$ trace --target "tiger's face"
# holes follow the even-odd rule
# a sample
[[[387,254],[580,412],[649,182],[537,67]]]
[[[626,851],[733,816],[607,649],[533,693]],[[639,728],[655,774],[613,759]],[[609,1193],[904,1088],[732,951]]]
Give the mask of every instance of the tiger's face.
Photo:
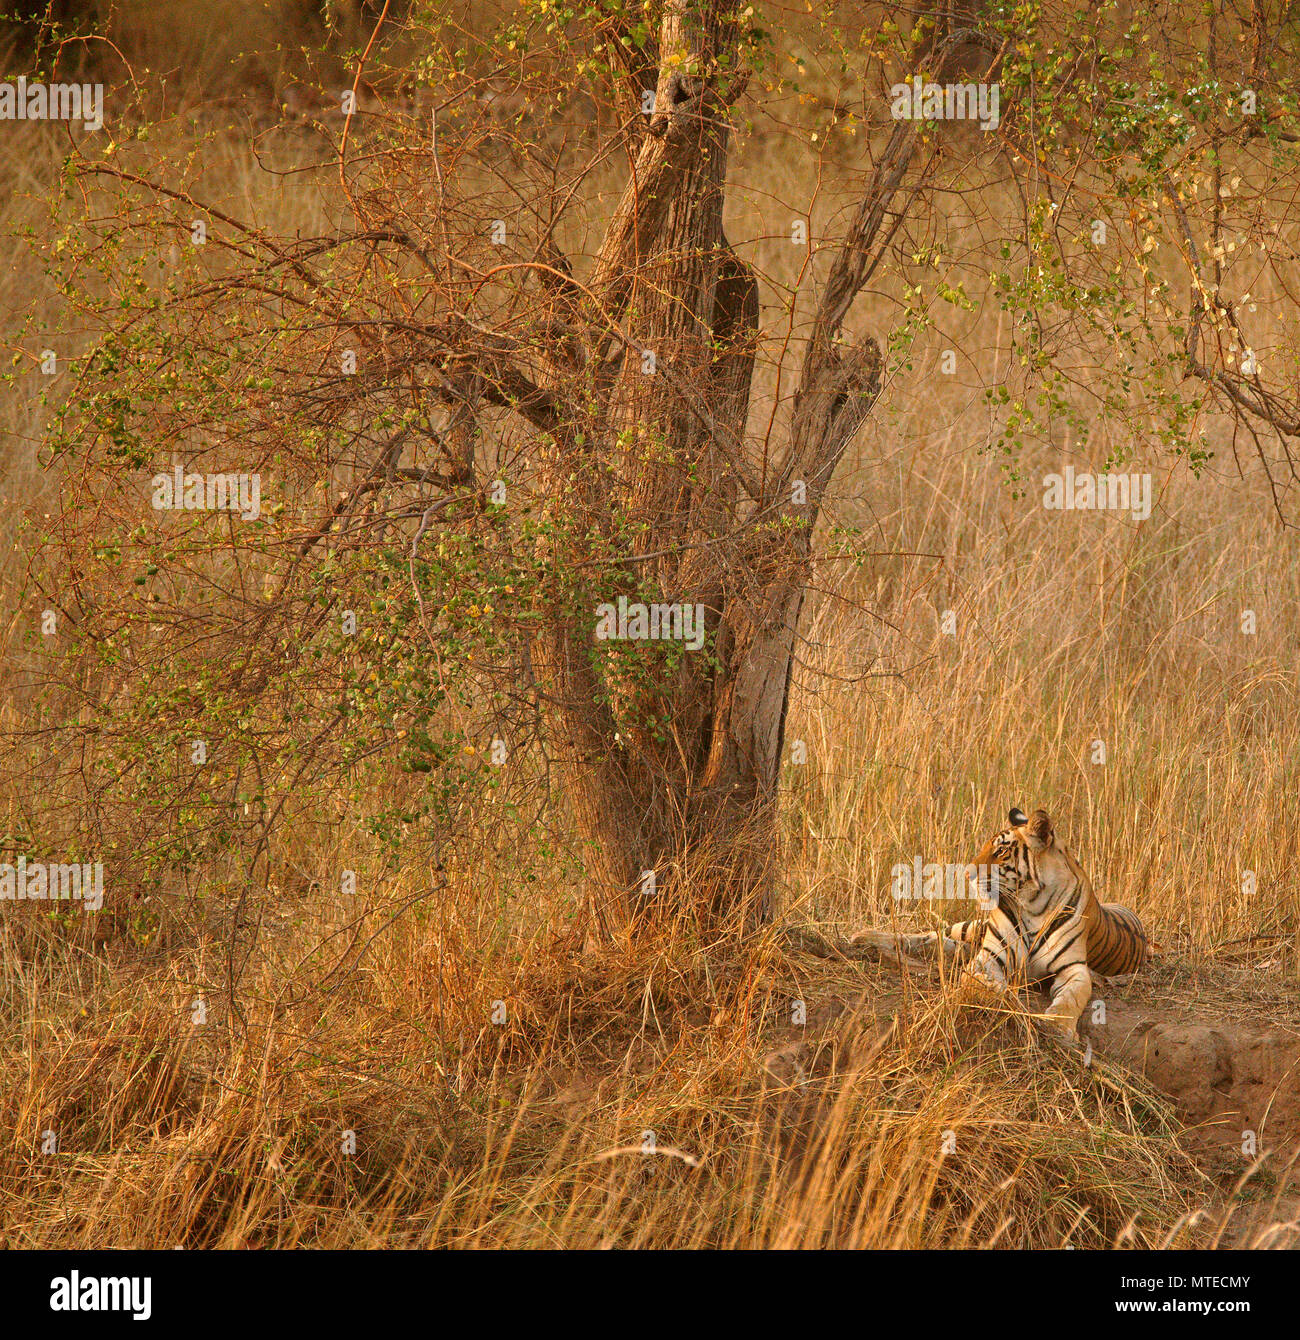
[[[1070,878],[1070,868],[1056,843],[1050,819],[1046,811],[1040,808],[1028,817],[1018,808],[1013,808],[1008,817],[1008,826],[991,837],[975,859],[978,899],[986,907],[998,905],[1009,911],[1047,886]]]

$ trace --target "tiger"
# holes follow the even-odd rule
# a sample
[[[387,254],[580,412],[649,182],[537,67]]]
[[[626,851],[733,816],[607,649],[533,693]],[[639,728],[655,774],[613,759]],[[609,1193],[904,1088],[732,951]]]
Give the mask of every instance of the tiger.
[[[875,950],[912,955],[937,955],[964,964],[965,982],[1005,992],[1030,982],[1047,982],[1051,999],[1043,1022],[1076,1044],[1078,1021],[1092,994],[1092,976],[1119,976],[1137,971],[1150,958],[1151,944],[1139,917],[1124,905],[1099,902],[1083,869],[1056,836],[1049,814],[1040,807],[1028,818],[1018,806],[1009,810],[1009,827],[990,838],[975,860],[974,886],[981,906],[988,907],[987,917],[955,923],[944,930],[909,934],[865,930],[850,938],[853,943]]]

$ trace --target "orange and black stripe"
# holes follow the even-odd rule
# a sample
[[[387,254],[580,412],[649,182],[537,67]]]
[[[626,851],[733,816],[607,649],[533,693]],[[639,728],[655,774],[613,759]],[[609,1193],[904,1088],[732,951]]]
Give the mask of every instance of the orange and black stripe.
[[[1087,960],[1090,971],[1106,976],[1115,976],[1136,972],[1149,958],[1149,941],[1141,922],[1134,912],[1118,903],[1105,904],[1098,902],[1095,916],[1090,923],[1087,947]]]

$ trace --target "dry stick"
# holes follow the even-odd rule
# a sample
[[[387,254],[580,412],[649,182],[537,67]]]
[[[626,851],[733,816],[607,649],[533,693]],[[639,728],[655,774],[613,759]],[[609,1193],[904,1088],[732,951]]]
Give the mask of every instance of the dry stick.
[[[391,0],[384,0],[384,5],[358,64],[351,92],[350,106],[345,116],[345,122],[339,150],[339,177],[342,190],[356,216],[360,218],[360,212],[350,191],[346,178],[345,163],[346,149],[356,102],[362,71],[389,9]]]

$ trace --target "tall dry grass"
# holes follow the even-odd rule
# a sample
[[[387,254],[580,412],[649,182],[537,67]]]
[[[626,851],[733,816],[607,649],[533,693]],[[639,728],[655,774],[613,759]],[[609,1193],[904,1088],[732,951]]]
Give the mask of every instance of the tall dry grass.
[[[812,767],[791,770],[800,887],[814,915],[861,921],[890,915],[889,869],[898,859],[965,860],[1012,806],[1045,806],[1105,897],[1129,904],[1151,922],[1160,941],[1205,953],[1250,936],[1271,937],[1294,978],[1300,883],[1297,874],[1297,640],[1300,579],[1295,534],[1279,526],[1264,489],[1225,473],[1194,480],[1184,466],[1154,472],[1159,502],[1145,523],[1102,513],[1044,511],[1035,496],[1010,504],[990,462],[974,460],[960,430],[930,435],[919,426],[910,444],[885,450],[858,475],[862,512],[882,551],[912,557],[881,558],[870,577],[824,580],[836,589],[807,624],[806,690],[791,729],[808,743]],[[1042,458],[1039,470],[1101,468],[1064,450]],[[956,634],[940,631],[947,610],[955,612]],[[1245,611],[1254,611],[1256,632],[1242,632]]]
[[[0,919],[0,1242],[7,1246],[1080,1246],[1208,1240],[1195,1212],[1221,1213],[1221,1194],[1181,1151],[1170,1107],[1136,1079],[1032,1044],[1013,1022],[986,1034],[932,989],[897,1012],[876,978],[800,958],[773,936],[728,953],[667,939],[656,954],[593,956],[554,941],[574,898],[566,878],[520,887],[507,867],[448,868],[441,897],[391,921],[383,913],[419,897],[429,871],[368,866],[364,837],[317,797],[278,848],[236,1014],[224,995],[233,908],[221,903],[165,921],[156,937],[68,938],[17,914]],[[962,334],[968,370],[945,378],[923,345],[918,376],[895,380],[836,486],[787,735],[808,745],[808,761],[786,769],[785,915],[840,926],[896,920],[889,869],[900,860],[966,860],[1011,804],[1047,807],[1102,893],[1138,909],[1163,945],[1192,961],[1248,962],[1283,994],[1296,976],[1297,565],[1294,534],[1278,526],[1261,480],[1228,469],[1225,425],[1205,425],[1221,457],[1204,478],[1152,461],[1159,501],[1149,521],[1043,510],[1036,490],[1012,499],[978,390],[994,378],[1002,344],[995,311],[981,310]],[[767,313],[797,270],[770,218],[770,202],[812,201],[829,220],[850,191],[833,161],[793,154],[772,170],[772,125],[741,144],[734,233],[768,275]],[[319,228],[328,205],[271,181],[233,138],[204,165],[217,199],[242,202],[275,227]],[[2,500],[31,502],[59,484],[36,460],[42,413],[32,397],[5,403]],[[34,127],[5,161],[4,230],[40,226],[57,156]],[[11,667],[27,610],[16,508],[4,506],[0,596]],[[764,1068],[762,1057],[791,1038],[794,1002],[831,1003],[811,1056]],[[1028,481],[1067,463],[1101,469],[1061,439],[1021,463]],[[40,278],[11,270],[0,279],[0,308],[30,310]],[[836,527],[858,527],[879,556],[860,569],[838,557]],[[366,877],[355,900],[331,893],[343,846]],[[9,794],[7,817],[40,815],[41,797]],[[22,710],[11,696],[0,707],[7,729]],[[865,302],[858,319],[868,327],[886,311]],[[1242,610],[1256,611],[1258,632],[1241,633]]]

